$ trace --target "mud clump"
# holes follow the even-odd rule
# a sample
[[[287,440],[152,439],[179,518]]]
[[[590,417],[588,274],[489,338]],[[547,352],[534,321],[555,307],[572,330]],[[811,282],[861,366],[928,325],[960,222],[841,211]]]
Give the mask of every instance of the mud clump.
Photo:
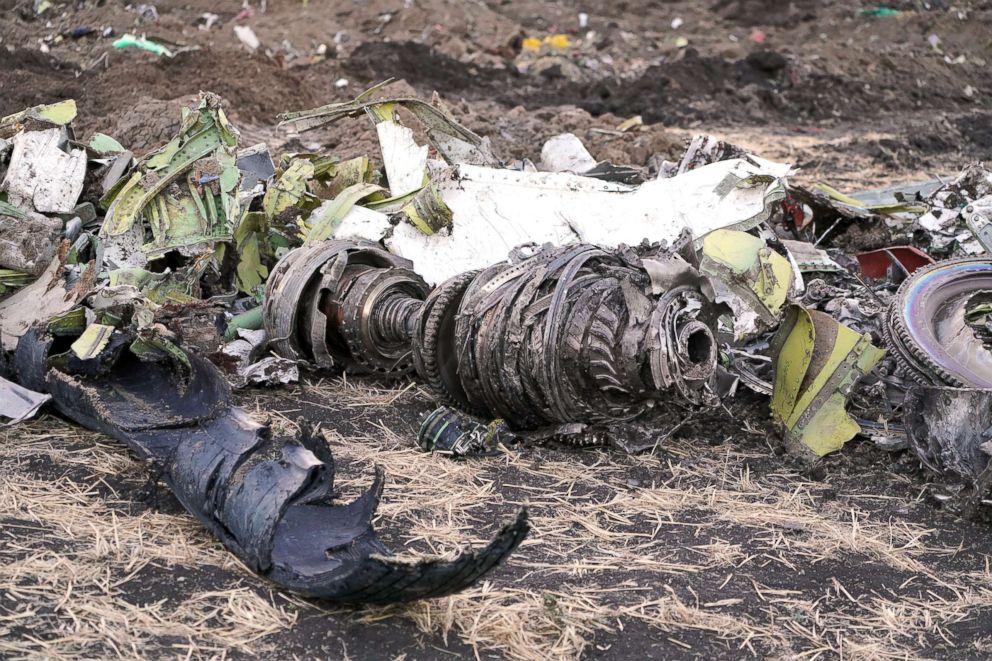
[[[403,79],[422,92],[438,91],[448,95],[467,93],[474,98],[494,89],[513,89],[514,83],[527,82],[519,80],[519,76],[509,71],[467,64],[438,51],[424,44],[413,42],[378,42],[370,41],[360,45],[345,63],[345,72],[364,80],[381,80],[387,77]]]
[[[650,66],[642,76],[632,81],[620,83],[609,82],[594,86],[589,94],[577,104],[592,113],[640,114],[648,122],[676,123],[687,118],[732,117],[742,104],[737,97],[741,90],[750,89],[753,93],[766,91],[764,105],[774,108],[775,104],[771,99],[777,83],[775,74],[785,68],[785,58],[776,53],[735,61],[729,61],[719,57],[701,55],[690,47],[677,61]]]
[[[719,0],[711,6],[711,10],[727,21],[741,25],[754,26],[760,25],[780,27],[793,27],[801,23],[813,21],[817,18],[816,8],[820,4],[812,0]]]
[[[992,150],[992,113],[984,112],[980,112],[960,117],[956,122],[956,126],[966,140],[982,150]]]
[[[130,112],[117,118],[115,123],[106,131],[129,146],[139,156],[168,142],[179,129],[179,112],[182,107],[191,105],[196,99],[194,94],[167,101],[143,96],[138,99]]]

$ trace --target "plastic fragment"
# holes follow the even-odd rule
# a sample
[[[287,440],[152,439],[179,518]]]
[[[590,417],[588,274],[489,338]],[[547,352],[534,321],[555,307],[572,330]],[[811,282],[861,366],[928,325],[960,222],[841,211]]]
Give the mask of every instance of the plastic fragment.
[[[586,172],[596,166],[596,162],[580,140],[573,133],[565,133],[551,138],[544,143],[541,152],[541,169],[550,172],[568,172],[579,174]]]
[[[173,57],[175,53],[167,47],[154,41],[128,33],[115,40],[112,45],[116,49],[123,49],[132,47],[147,51],[160,56]]]
[[[860,16],[877,17],[884,17],[897,16],[900,12],[897,10],[890,7],[881,6],[877,7],[864,8],[858,11]]]
[[[530,37],[524,38],[521,43],[521,47],[527,51],[538,51],[545,46],[551,49],[559,50],[568,49],[571,45],[571,41],[567,34],[553,34],[547,35],[542,38]]]
[[[261,43],[254,31],[251,27],[242,25],[232,26],[236,36],[241,43],[251,51],[257,50],[261,45]]]

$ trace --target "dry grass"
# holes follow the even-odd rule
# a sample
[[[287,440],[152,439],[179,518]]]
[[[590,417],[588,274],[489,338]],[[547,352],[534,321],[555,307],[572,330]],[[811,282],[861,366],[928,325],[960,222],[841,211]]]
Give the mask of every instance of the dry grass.
[[[129,515],[133,502],[121,500],[112,482],[125,477],[124,487],[133,492],[144,484],[145,468],[108,440],[48,416],[36,422],[6,431],[0,441],[0,516],[3,520],[0,571],[0,657],[36,656],[69,659],[106,656],[139,657],[158,646],[176,655],[225,655],[230,650],[254,652],[266,636],[292,626],[297,615],[275,606],[262,590],[247,588],[237,578],[223,589],[194,591],[174,603],[164,599],[144,602],[135,595],[149,569],[211,565],[233,573],[238,562],[189,517],[149,511]]]
[[[338,489],[349,498],[369,484],[372,464],[383,465],[389,478],[377,525],[388,544],[405,555],[453,554],[467,543],[482,544],[520,505],[530,508],[534,531],[508,565],[472,589],[451,597],[401,606],[338,613],[276,592],[246,571],[188,516],[146,508],[134,500],[145,484],[145,469],[111,442],[51,417],[0,433],[0,657],[223,656],[229,652],[269,655],[291,641],[301,618],[364,623],[356,635],[376,641],[382,621],[406,623],[411,647],[421,646],[412,629],[423,632],[427,644],[451,644],[514,659],[571,659],[620,644],[630,635],[641,641],[631,649],[645,656],[759,656],[873,659],[931,656],[934,644],[974,655],[992,649],[988,636],[968,635],[992,608],[992,583],[987,559],[968,545],[987,543],[989,535],[955,534],[955,522],[937,517],[913,498],[919,487],[872,468],[873,479],[888,479],[895,495],[881,494],[877,484],[846,482],[843,497],[824,498],[825,487],[788,470],[744,424],[730,442],[715,446],[689,439],[672,440],[660,454],[630,457],[600,449],[578,453],[544,449],[461,463],[413,450],[414,412],[427,406],[418,388],[388,389],[359,381],[323,380],[293,391],[300,404],[272,407],[270,395],[260,394],[247,407],[271,418],[278,432],[293,432],[299,417],[331,421],[322,427],[339,463]],[[908,515],[895,517],[878,506],[897,501]]]

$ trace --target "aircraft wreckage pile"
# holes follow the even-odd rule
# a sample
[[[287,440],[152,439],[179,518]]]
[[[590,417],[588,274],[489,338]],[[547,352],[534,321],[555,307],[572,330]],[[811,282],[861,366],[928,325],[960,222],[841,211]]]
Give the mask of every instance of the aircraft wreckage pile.
[[[3,350],[0,413],[12,425],[49,404],[72,421],[112,436],[155,465],[180,502],[252,570],[298,593],[341,602],[394,602],[442,595],[467,587],[512,552],[528,532],[524,511],[486,547],[449,560],[405,561],[379,543],[371,522],[382,491],[383,477],[353,503],[333,502],[334,463],[326,444],[308,433],[281,440],[231,402],[231,387],[293,382],[302,368],[420,379],[442,405],[425,416],[417,442],[426,450],[456,455],[497,453],[516,443],[609,444],[630,452],[654,448],[686,410],[715,406],[744,387],[767,395],[787,449],[811,460],[837,450],[861,432],[894,449],[907,448],[943,479],[946,499],[970,516],[977,513],[992,484],[992,171],[975,163],[954,179],[848,196],[824,185],[801,188],[788,182],[792,170],[703,135],[692,140],[684,156],[649,178],[641,170],[593,160],[575,135],[560,135],[545,143],[538,161],[503,162],[489,144],[434,106],[415,99],[367,99],[283,115],[283,123],[303,132],[345,117],[368,116],[380,138],[382,168],[366,157],[342,161],[321,153],[272,154],[265,145],[245,146],[214,95],[203,94],[172,141],[140,159],[106,134],[81,143],[73,133],[74,101],[31,108],[0,120],[0,337]],[[854,223],[883,227],[896,244],[853,256],[828,247]],[[431,144],[419,145],[401,118],[421,123]]]

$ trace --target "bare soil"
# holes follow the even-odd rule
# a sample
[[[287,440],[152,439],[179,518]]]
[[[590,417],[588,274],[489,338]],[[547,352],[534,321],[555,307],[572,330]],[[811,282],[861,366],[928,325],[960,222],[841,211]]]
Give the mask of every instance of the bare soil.
[[[56,8],[37,18],[26,0],[4,0],[0,5],[0,114],[57,98],[74,97],[81,103],[77,133],[108,132],[140,152],[160,145],[178,122],[178,108],[199,90],[211,90],[226,98],[232,117],[248,136],[280,146],[294,138],[273,129],[278,112],[350,99],[371,83],[394,77],[425,97],[435,91],[470,128],[491,136],[506,157],[536,156],[544,139],[567,129],[579,134],[597,157],[644,166],[652,155],[676,156],[686,136],[702,130],[730,137],[768,157],[792,160],[810,177],[824,177],[852,188],[956,172],[963,162],[987,157],[992,143],[992,113],[986,108],[992,85],[988,31],[992,3],[898,2],[899,16],[860,16],[861,3],[778,2],[773,0],[716,0],[712,3],[680,2],[556,3],[533,0],[463,3],[435,0],[328,3],[276,0],[238,22],[239,2],[158,2],[156,20],[148,20],[122,2],[56,3]],[[371,130],[363,123],[303,136],[305,142],[343,154],[374,152]],[[132,49],[113,50],[111,42],[126,31],[197,48],[169,59]],[[520,50],[521,37],[570,33],[573,47],[533,54]],[[235,25],[252,27],[263,47],[250,54],[232,32]],[[636,114],[647,123],[642,129],[619,134],[611,129]],[[220,16],[212,30],[200,30],[196,23],[206,11]],[[579,31],[578,12],[589,13],[588,31]],[[82,26],[95,31],[84,37],[63,36]]]
[[[482,658],[987,658],[992,650],[992,585],[988,560],[992,528],[956,519],[928,497],[928,479],[909,455],[884,453],[860,439],[812,470],[783,455],[761,399],[743,396],[692,423],[653,454],[631,457],[603,449],[517,448],[495,459],[454,462],[414,450],[417,421],[434,403],[417,386],[311,374],[300,387],[244,393],[242,403],[287,435],[301,418],[320,425],[341,465],[343,495],[356,494],[379,462],[391,477],[378,525],[386,542],[408,555],[452,552],[466,541],[481,543],[520,506],[529,506],[535,530],[510,562],[477,587],[454,597],[387,609],[336,609],[281,593],[237,564],[123,448],[51,416],[0,433],[0,657],[223,657],[405,659]],[[565,130],[579,134],[597,158],[641,165],[680,154],[686,137],[703,130],[802,168],[801,178],[825,180],[846,191],[952,174],[992,152],[992,1],[894,1],[897,17],[860,16],[867,3],[758,0],[584,2],[403,0],[337,1],[272,0],[239,22],[240,2],[159,1],[155,20],[120,1],[58,3],[40,17],[26,0],[0,0],[0,115],[70,96],[79,102],[78,137],[105,131],[140,153],[165,143],[178,125],[179,109],[202,89],[222,94],[247,143],[264,140],[277,149],[326,149],[342,157],[377,153],[374,131],[359,119],[298,137],[275,129],[277,113],[350,99],[371,84],[396,77],[395,92],[439,95],[451,112],[510,158],[537,157],[543,140]],[[197,47],[172,58],[110,47],[126,31]],[[574,45],[562,51],[523,52],[521,38],[569,33]],[[251,26],[263,47],[250,54],[234,35],[233,25]],[[637,114],[644,126],[620,132],[617,125]],[[220,18],[209,31],[196,25],[206,11]],[[588,12],[590,37],[578,28],[578,12]],[[75,39],[80,26],[96,32]]]

